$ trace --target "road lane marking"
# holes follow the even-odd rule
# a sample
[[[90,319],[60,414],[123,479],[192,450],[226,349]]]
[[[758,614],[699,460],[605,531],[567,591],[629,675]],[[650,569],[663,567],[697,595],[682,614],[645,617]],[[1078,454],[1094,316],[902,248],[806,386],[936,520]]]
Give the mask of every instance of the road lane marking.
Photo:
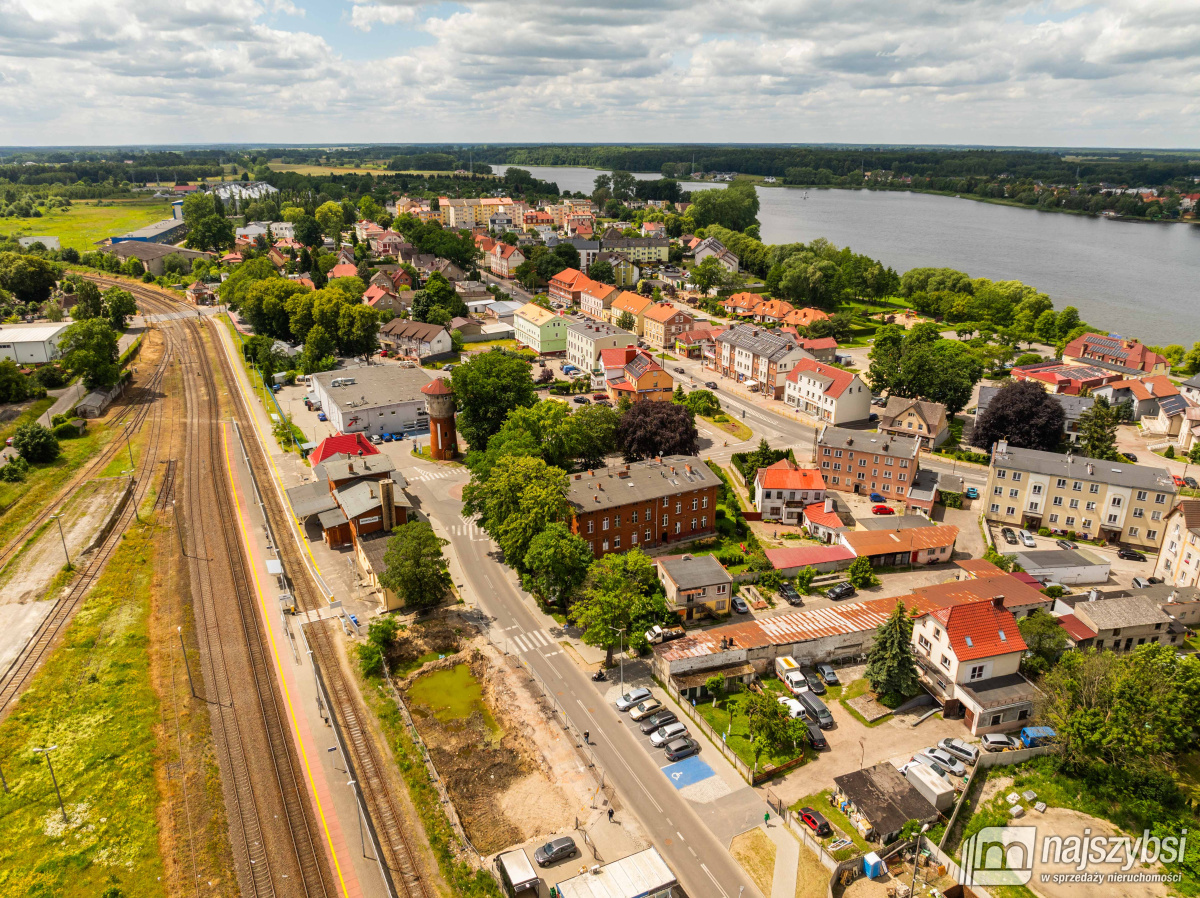
[[[649,792],[638,776],[629,766],[618,752],[615,757],[637,784],[645,798],[649,799],[654,806],[657,812],[661,814],[663,809]],[[598,722],[596,720],[588,710],[581,700],[577,699],[577,702],[588,718],[596,728],[596,732],[601,732]]]
[[[728,898],[728,896],[715,877],[705,864],[701,863],[701,869],[707,874],[723,897]]]

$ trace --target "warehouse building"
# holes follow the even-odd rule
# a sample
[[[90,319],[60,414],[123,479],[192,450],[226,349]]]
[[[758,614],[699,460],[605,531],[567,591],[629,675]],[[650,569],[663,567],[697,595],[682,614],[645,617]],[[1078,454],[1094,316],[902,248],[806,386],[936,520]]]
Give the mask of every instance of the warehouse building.
[[[59,357],[58,343],[68,324],[64,323],[14,324],[0,327],[0,359],[11,359],[19,365],[45,364]]]
[[[323,372],[312,376],[309,389],[311,400],[320,403],[332,426],[340,433],[363,433],[369,435],[381,435],[385,433],[408,433],[428,429],[428,420],[421,388],[429,383],[429,376],[421,369],[380,365],[354,369],[349,373],[342,371]]]

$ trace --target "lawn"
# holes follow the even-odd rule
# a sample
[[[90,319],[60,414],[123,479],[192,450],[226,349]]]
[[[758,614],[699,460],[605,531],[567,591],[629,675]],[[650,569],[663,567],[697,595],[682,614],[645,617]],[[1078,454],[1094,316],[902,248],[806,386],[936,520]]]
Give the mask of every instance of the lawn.
[[[0,442],[14,435],[18,426],[28,423],[36,422],[55,402],[55,397],[49,396],[36,400],[18,416],[0,426]]]
[[[831,790],[824,790],[804,797],[791,806],[791,810],[797,814],[802,807],[809,807],[819,812],[830,824],[834,831],[832,836],[819,840],[826,846],[844,835],[852,840],[854,846],[840,849],[831,855],[839,861],[848,859],[858,853],[866,853],[876,850],[878,846],[871,844],[864,839],[846,816],[837,808],[830,804]]]
[[[755,752],[749,732],[749,719],[740,709],[740,703],[732,695],[716,701],[715,708],[711,699],[698,703],[695,708],[716,733],[727,733],[726,743],[740,759],[754,769],[756,761]],[[789,746],[765,749],[757,759],[759,768],[783,765],[805,754],[803,744],[797,748]]]
[[[10,717],[0,727],[0,752],[10,792],[0,794],[4,836],[0,841],[0,894],[96,897],[112,886],[129,896],[166,895],[157,816],[160,798],[155,781],[156,742],[154,728],[160,717],[159,703],[151,683],[147,645],[153,571],[153,551],[140,536],[132,536],[122,543],[67,631],[59,648],[51,655]],[[55,744],[52,760],[70,822],[63,823],[44,757],[32,749]]]
[[[851,699],[857,698],[870,691],[870,684],[864,677],[838,687],[828,687],[828,697],[832,700],[837,700],[843,708],[865,726],[872,727],[878,726],[893,719],[891,715],[887,715],[874,722],[867,722],[863,716],[847,702]]]
[[[731,418],[726,413],[721,413],[715,416],[700,415],[704,420],[723,431],[728,433],[738,440],[749,440],[753,434],[752,429],[740,422]]]
[[[111,236],[122,234],[170,217],[171,205],[163,200],[124,200],[76,201],[69,209],[46,211],[41,218],[19,220],[20,226],[11,236],[58,236],[62,247],[72,247],[82,252],[96,249],[95,243]]]
[[[764,895],[771,895],[777,851],[777,846],[761,828],[755,828],[735,837],[730,844],[730,853]]]

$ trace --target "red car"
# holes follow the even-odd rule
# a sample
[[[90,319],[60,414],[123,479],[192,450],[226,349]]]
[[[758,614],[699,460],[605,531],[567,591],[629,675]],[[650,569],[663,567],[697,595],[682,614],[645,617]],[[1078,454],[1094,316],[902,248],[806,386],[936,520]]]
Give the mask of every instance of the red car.
[[[872,507],[872,514],[877,515],[890,515],[895,514],[894,509],[886,505],[879,504]]]
[[[1182,488],[1186,486],[1184,479],[1178,475],[1172,475],[1174,482],[1176,486]]]
[[[817,811],[810,807],[802,807],[799,812],[802,822],[811,829],[816,835],[824,837],[832,834],[831,827],[824,817]]]

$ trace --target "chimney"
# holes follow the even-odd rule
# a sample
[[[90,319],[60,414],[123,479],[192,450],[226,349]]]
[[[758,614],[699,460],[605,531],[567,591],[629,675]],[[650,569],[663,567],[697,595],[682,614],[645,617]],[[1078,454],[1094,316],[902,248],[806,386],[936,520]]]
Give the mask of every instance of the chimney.
[[[382,522],[384,530],[391,531],[395,526],[395,505],[394,492],[395,482],[391,479],[386,479],[379,482],[380,496],[382,507]]]
[[[993,597],[992,602],[994,607],[999,610],[1004,610],[1004,601],[1005,597],[1001,594]]]
[[[1148,392],[1152,397],[1154,394],[1154,383],[1148,380],[1144,382]]]
[[[353,458],[348,461],[348,473],[353,474],[355,473],[354,464]]]
[[[833,500],[830,498],[826,498],[824,504],[824,513],[833,513]]]
[[[594,478],[595,474],[594,468],[589,471],[590,476]]]
[[[1007,453],[1008,444],[1006,439],[1001,439],[996,445],[996,454],[1003,455]]]
[[[1094,466],[1092,463],[1088,463],[1087,468],[1087,473],[1090,475],[1094,474]]]
[[[693,472],[692,465],[688,462],[685,466],[686,473],[690,476]]]

